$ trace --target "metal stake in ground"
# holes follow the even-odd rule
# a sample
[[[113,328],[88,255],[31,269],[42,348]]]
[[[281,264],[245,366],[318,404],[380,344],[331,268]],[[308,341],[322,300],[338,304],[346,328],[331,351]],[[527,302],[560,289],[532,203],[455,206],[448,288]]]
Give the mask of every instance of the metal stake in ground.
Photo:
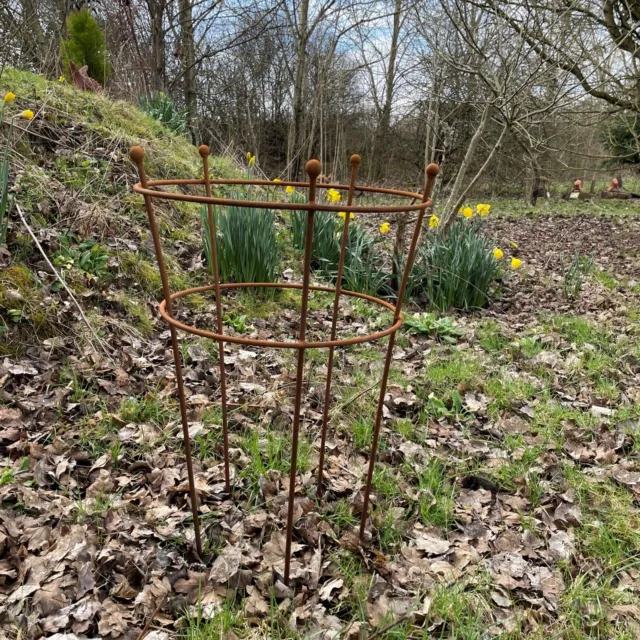
[[[198,506],[192,462],[190,436],[189,437],[186,403],[183,380],[181,358],[175,326],[170,325],[170,331],[176,374],[186,460],[190,493],[191,507],[194,520],[194,530],[197,553],[202,556],[202,548],[198,512]],[[171,294],[162,251],[161,243],[153,207],[149,196],[145,195],[145,204],[153,239],[156,257],[161,278],[164,300],[168,316],[173,317]],[[139,146],[133,146],[130,151],[130,157],[137,167],[142,187],[147,189],[147,179],[143,164],[144,158],[144,151]]]
[[[226,376],[224,353],[224,341],[218,341],[219,356],[220,384],[222,415],[225,479],[225,485],[227,493],[231,491],[230,478],[229,451],[227,409]],[[221,294],[218,264],[215,217],[212,204],[208,203],[207,207],[212,261],[211,265],[215,289],[217,330],[219,334],[223,335],[223,326]],[[199,150],[203,163],[205,190],[207,198],[212,198],[211,185],[208,164],[209,148],[205,145],[200,145]]]
[[[328,420],[328,415],[331,399],[332,374],[334,358],[334,347],[330,347],[327,369],[327,374],[323,412],[319,465],[317,487],[317,496],[321,497],[323,490],[323,471],[326,441],[326,435]],[[350,218],[350,213],[345,213],[340,255],[337,276],[336,289],[333,308],[333,313],[330,340],[335,340],[340,297],[342,285],[342,277],[347,243]],[[354,154],[350,160],[352,168],[347,203],[347,207],[352,205],[358,170],[361,160],[360,155]]]
[[[302,393],[305,352],[305,348],[300,348],[298,352],[297,371],[294,406],[293,432],[290,471],[287,525],[286,534],[285,565],[284,579],[285,585],[289,585],[294,506],[297,458]],[[311,262],[313,230],[315,209],[311,208],[307,215],[307,222],[303,271],[303,284],[300,323],[299,342],[304,342],[306,338],[307,315]],[[306,165],[305,169],[309,177],[308,203],[312,204],[316,202],[316,181],[321,172],[321,163],[316,160],[310,160]]]
[[[372,444],[366,485],[364,494],[359,536],[363,541],[366,522],[378,444],[379,434],[382,420],[384,401],[395,341],[395,333],[390,335],[385,361],[379,396]],[[401,310],[404,299],[409,274],[412,267],[426,209],[426,207],[420,210],[417,219],[398,295],[394,319],[395,323],[401,318]],[[439,172],[439,167],[435,164],[430,164],[426,169],[426,183],[422,202],[426,203],[429,201],[434,181]]]

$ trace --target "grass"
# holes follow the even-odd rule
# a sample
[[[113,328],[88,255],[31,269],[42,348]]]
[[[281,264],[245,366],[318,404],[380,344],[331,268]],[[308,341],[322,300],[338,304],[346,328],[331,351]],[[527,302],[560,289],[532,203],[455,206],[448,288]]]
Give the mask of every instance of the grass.
[[[416,475],[417,486],[420,494],[418,509],[420,519],[423,523],[440,527],[445,531],[453,524],[454,498],[455,489],[448,478],[443,463],[437,458],[432,458],[425,466],[417,470]]]
[[[260,481],[272,470],[285,474],[290,471],[291,449],[291,441],[289,435],[268,428],[260,433],[256,431],[251,431],[240,439],[239,445],[249,458],[250,462],[241,472],[241,477],[246,481],[251,502],[256,501],[260,493]],[[301,437],[298,443],[297,468],[299,473],[305,473],[309,467],[309,459],[312,444],[309,438]]]
[[[489,352],[498,352],[504,349],[510,341],[508,339],[504,334],[502,327],[495,321],[488,320],[479,324],[476,330],[476,334],[483,349]]]
[[[456,350],[452,352],[447,350],[439,353],[437,359],[428,361],[424,369],[422,385],[416,385],[416,395],[423,398],[432,393],[446,402],[451,401],[453,389],[462,393],[476,389],[481,380],[482,372],[482,366],[479,360],[465,352]]]

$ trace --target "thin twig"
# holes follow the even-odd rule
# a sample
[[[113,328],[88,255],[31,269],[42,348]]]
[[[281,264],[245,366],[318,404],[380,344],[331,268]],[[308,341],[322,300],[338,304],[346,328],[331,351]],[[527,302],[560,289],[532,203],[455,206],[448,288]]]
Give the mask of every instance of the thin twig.
[[[142,640],[147,633],[151,627],[153,620],[157,614],[165,600],[165,597],[162,597],[160,600],[153,613],[148,619],[144,627],[136,640]]]
[[[382,379],[378,379],[371,385],[362,391],[356,394],[347,400],[343,403],[337,406],[334,410],[335,413],[340,411],[363,395],[370,391],[380,383]]]
[[[94,330],[84,312],[81,306],[71,291],[55,268],[43,249],[30,225],[29,225],[19,204],[16,202],[16,209],[21,220],[45,261],[54,274],[60,282],[67,293],[75,305],[82,319],[92,335],[105,355],[111,360],[111,355],[104,343]]]

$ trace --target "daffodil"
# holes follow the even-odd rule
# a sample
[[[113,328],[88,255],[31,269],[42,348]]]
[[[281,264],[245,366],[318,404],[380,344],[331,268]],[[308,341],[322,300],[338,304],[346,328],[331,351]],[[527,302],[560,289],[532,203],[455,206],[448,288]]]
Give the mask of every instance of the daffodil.
[[[26,120],[31,120],[35,117],[33,111],[29,110],[24,110],[26,111],[22,111],[19,115],[23,118],[28,119]]]
[[[291,186],[287,186],[285,190],[287,194],[293,194],[295,191],[295,187]]]
[[[10,91],[5,94],[4,99],[4,103],[11,103],[15,100],[16,96],[13,92]]]
[[[434,228],[438,227],[440,220],[438,216],[434,214],[430,217],[429,222],[429,226],[430,228]]]
[[[504,256],[504,255],[503,251],[499,248],[495,248],[493,252],[493,257],[497,260],[501,260]]]
[[[518,269],[522,266],[522,262],[520,259],[513,257],[511,260],[511,267],[514,269]]]
[[[341,200],[341,193],[338,191],[334,189],[329,189],[326,194],[328,200],[333,203],[338,202]]]
[[[486,215],[489,213],[491,206],[490,204],[478,204],[476,208],[476,211],[481,217]]]
[[[342,211],[338,213],[338,216],[343,219],[347,218],[346,217],[346,212]],[[350,220],[353,220],[355,217],[354,213],[352,212],[350,212],[349,217]]]
[[[462,209],[461,208],[460,213],[467,219],[471,219],[473,215],[473,209],[470,207],[466,207]]]
[[[251,160],[252,155],[250,151],[248,151],[246,155],[246,158],[248,162]]]
[[[273,179],[273,182],[276,183],[281,183],[282,181],[281,179],[277,178]]]
[[[388,234],[391,228],[389,223],[387,222],[383,222],[385,223],[382,223],[379,230],[381,234]]]
[[[256,157],[255,156],[251,156],[251,158],[249,160],[249,166],[252,167],[256,164],[255,163]]]

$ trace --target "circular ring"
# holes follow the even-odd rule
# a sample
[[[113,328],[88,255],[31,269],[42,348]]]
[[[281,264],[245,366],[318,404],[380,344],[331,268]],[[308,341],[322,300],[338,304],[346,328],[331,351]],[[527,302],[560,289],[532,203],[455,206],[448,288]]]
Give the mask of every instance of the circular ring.
[[[394,324],[382,331],[358,337],[339,340],[308,342],[290,342],[262,340],[220,334],[187,325],[171,317],[166,309],[166,299],[159,304],[160,315],[169,324],[180,330],[219,342],[227,342],[245,345],[267,347],[279,349],[298,349],[340,347],[361,343],[374,341],[396,332],[403,325],[403,319],[401,314]],[[298,283],[226,283],[219,285],[221,289],[252,288],[268,288],[303,289],[303,285]],[[395,313],[396,307],[388,302],[367,294],[345,290],[341,290],[341,295],[360,298],[379,305]],[[214,290],[216,286],[212,284],[189,289],[174,293],[170,297],[171,301],[193,294]],[[309,285],[309,290],[336,293],[336,288]]]
[[[405,213],[413,211],[423,211],[432,206],[432,199],[423,200],[422,194],[385,188],[361,186],[355,187],[359,191],[376,194],[391,195],[420,201],[402,206],[356,206],[336,205],[313,202],[300,203],[288,202],[238,200],[163,191],[150,187],[171,186],[205,185],[206,181],[202,179],[176,179],[174,180],[148,180],[144,188],[141,183],[134,184],[134,191],[148,197],[172,200],[176,200],[224,206],[236,206],[240,207],[287,210],[341,212],[358,214],[391,213]],[[264,180],[209,180],[210,185],[249,185],[279,187],[290,186],[304,188],[309,188],[309,183],[303,182],[282,182],[276,183]],[[317,183],[316,188],[329,189],[349,190],[349,185]]]

